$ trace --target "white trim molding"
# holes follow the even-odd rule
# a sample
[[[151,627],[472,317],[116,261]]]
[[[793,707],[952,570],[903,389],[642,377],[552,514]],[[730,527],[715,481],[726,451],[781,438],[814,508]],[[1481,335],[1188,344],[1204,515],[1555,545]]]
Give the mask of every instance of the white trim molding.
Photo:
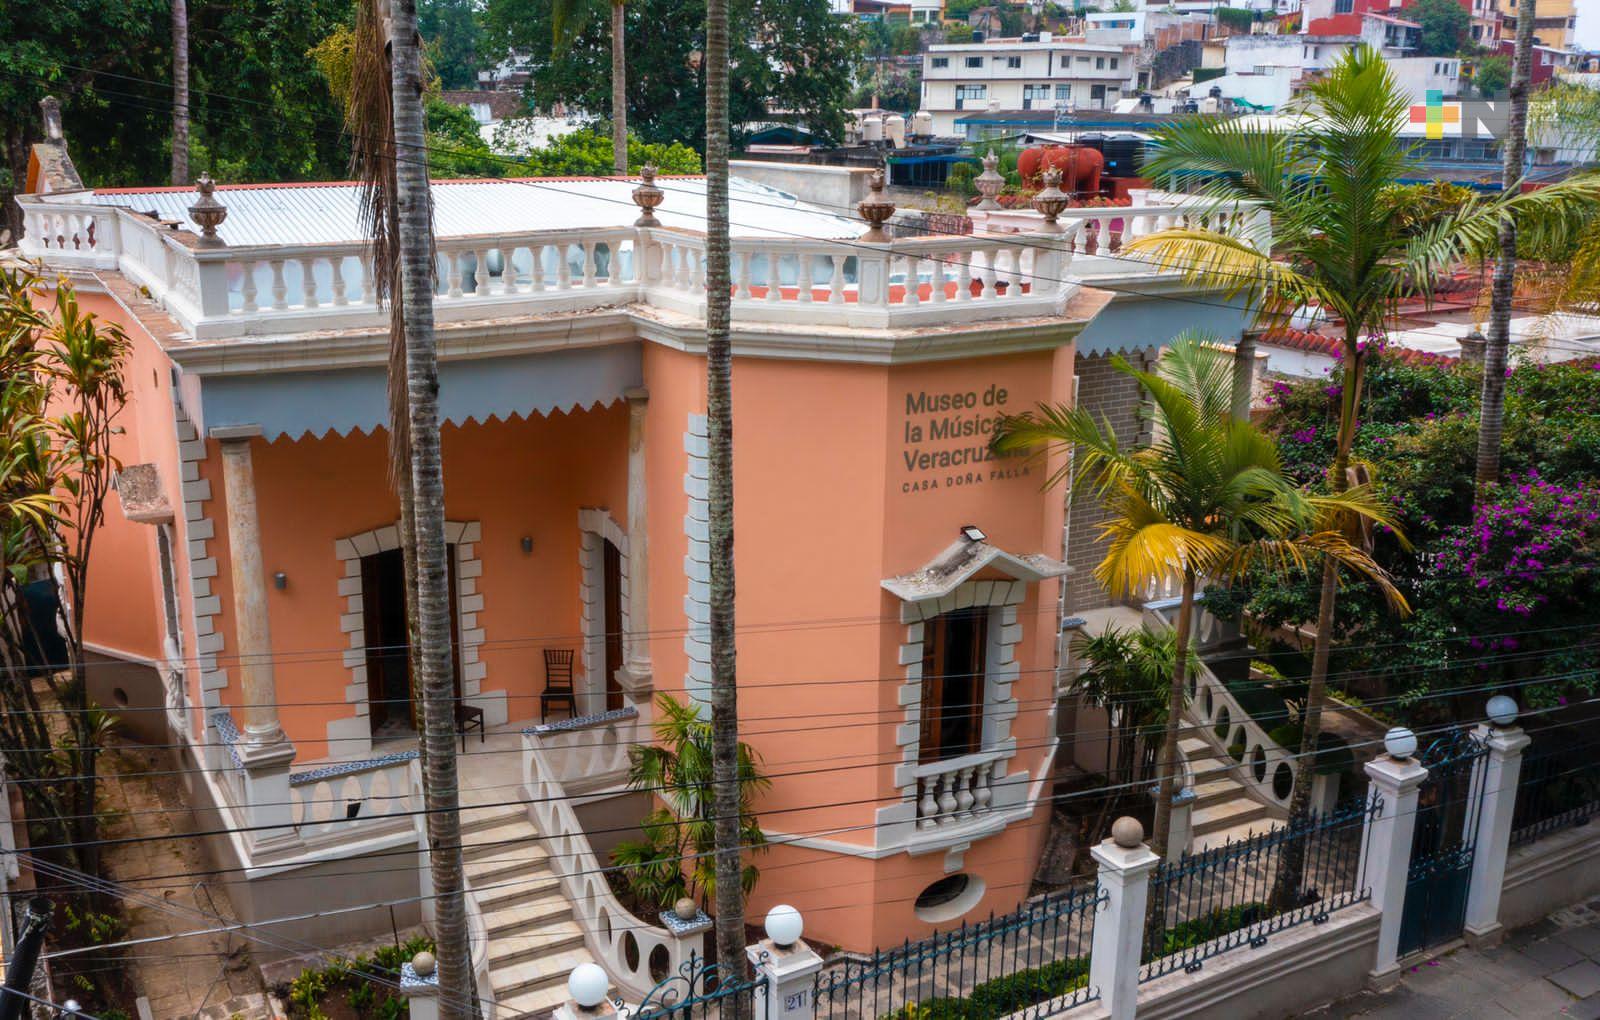
[[[224,649],[224,634],[216,627],[222,601],[213,589],[219,563],[208,547],[214,536],[214,521],[207,513],[205,504],[212,499],[210,482],[200,478],[200,465],[207,457],[206,443],[174,392],[175,429],[177,438],[184,525],[183,530],[184,550],[174,550],[174,561],[188,563],[193,632],[195,636],[194,660],[199,674],[202,728],[211,711],[221,708],[220,690],[228,686],[228,674],[217,659]],[[185,736],[193,736],[194,724],[191,719],[185,729]]]
[[[685,691],[692,703],[708,704],[711,679],[709,617],[709,560],[708,455],[709,457],[707,415],[690,413],[684,438],[687,461],[684,478],[684,488],[687,499],[684,528],[688,543],[684,564],[687,586],[684,603],[687,624],[684,641],[687,663]]]
[[[582,667],[585,677],[580,714],[594,714],[605,711],[606,679],[603,675],[606,637],[604,615],[604,569],[603,542],[609,542],[618,549],[620,560],[619,596],[621,608],[621,627],[624,635],[631,633],[630,608],[630,542],[624,530],[605,508],[580,508],[578,518],[580,533],[579,553],[580,571],[580,632],[582,636]]]
[[[326,729],[330,758],[360,757],[371,751],[370,698],[367,672],[361,558],[400,548],[398,524],[381,527],[334,541],[335,555],[343,564],[337,592],[345,599],[345,609],[340,618],[340,629],[349,637],[343,660],[351,679],[344,692],[346,701],[355,704],[355,714],[328,722]],[[505,692],[481,692],[487,670],[479,655],[486,636],[478,621],[485,602],[477,587],[482,571],[482,561],[476,555],[476,546],[481,540],[481,524],[476,521],[447,521],[445,527],[446,544],[455,546],[458,627],[460,643],[461,693],[464,702],[484,708],[486,726],[500,725],[509,721]]]

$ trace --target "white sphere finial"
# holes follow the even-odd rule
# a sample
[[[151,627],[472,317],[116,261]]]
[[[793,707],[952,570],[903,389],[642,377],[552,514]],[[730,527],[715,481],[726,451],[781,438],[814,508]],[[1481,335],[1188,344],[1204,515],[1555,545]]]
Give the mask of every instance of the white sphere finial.
[[[412,964],[413,971],[420,977],[426,978],[431,976],[435,973],[437,965],[435,955],[427,951],[420,951],[413,957]]]
[[[567,982],[567,989],[571,999],[584,1009],[593,1009],[605,1000],[610,984],[609,978],[601,967],[593,963],[584,963],[573,969]]]
[[[1519,708],[1514,699],[1509,696],[1502,694],[1491,697],[1486,704],[1486,714],[1490,721],[1498,727],[1507,727],[1514,724],[1519,714]]]
[[[1385,749],[1390,756],[1398,760],[1408,759],[1414,755],[1418,746],[1418,738],[1409,728],[1399,726],[1389,729],[1385,735],[1384,742]]]
[[[775,945],[786,948],[798,942],[803,932],[803,917],[797,909],[789,905],[779,905],[774,907],[767,913],[764,926],[766,933]]]

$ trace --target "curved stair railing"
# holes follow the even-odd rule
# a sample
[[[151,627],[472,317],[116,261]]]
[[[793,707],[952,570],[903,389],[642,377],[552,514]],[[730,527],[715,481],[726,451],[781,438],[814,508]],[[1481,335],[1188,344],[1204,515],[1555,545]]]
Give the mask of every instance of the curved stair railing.
[[[567,795],[567,780],[618,771],[626,775],[627,753],[638,728],[638,712],[630,708],[523,730],[524,789],[532,821],[589,950],[627,1001],[638,1001],[667,976],[681,973],[711,922],[704,914],[681,924],[674,917],[672,929],[640,919],[616,898]]]

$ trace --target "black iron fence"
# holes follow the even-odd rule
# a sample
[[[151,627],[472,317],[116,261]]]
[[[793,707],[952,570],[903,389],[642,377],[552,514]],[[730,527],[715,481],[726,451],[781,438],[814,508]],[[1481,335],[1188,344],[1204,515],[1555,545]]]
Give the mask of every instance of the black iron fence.
[[[843,957],[818,974],[815,980],[816,1016],[836,1020],[980,1020],[1017,1014],[1030,1019],[1050,1016],[1098,997],[1098,991],[1089,986],[1089,956],[1095,917],[1104,896],[1094,883],[1037,898],[1016,911],[863,957]]]
[[[1521,846],[1557,831],[1584,825],[1600,813],[1600,763],[1589,745],[1556,745],[1543,749],[1533,746],[1523,760],[1512,823],[1511,846]]]
[[[1370,891],[1361,882],[1360,865],[1366,819],[1380,808],[1377,802],[1354,802],[1327,815],[1311,817],[1158,865],[1150,880],[1140,979],[1146,981],[1181,969],[1191,973],[1200,970],[1206,960],[1242,946],[1263,947],[1272,934],[1306,922],[1323,923],[1331,912],[1366,899]]]
[[[767,990],[767,979],[759,975],[752,980],[743,979],[721,980],[716,965],[692,952],[690,958],[681,965],[679,973],[670,975],[656,985],[635,1010],[629,1011],[618,1002],[619,1010],[627,1020],[767,1020],[770,1012]]]

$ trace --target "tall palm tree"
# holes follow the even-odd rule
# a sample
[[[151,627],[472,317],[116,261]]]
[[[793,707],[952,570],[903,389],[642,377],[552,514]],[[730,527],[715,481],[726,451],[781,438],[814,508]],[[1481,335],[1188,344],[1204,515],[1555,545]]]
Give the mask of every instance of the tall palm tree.
[[[175,186],[189,184],[189,139],[190,121],[189,98],[189,56],[187,0],[171,0],[171,36],[173,52],[173,121],[171,151],[171,183]]]
[[[625,20],[626,0],[607,0],[611,18],[611,119],[613,150],[613,174],[624,177],[628,172],[626,92]],[[551,15],[555,49],[558,53],[568,48],[585,23],[596,0],[553,0]]]
[[[1280,322],[1302,305],[1316,305],[1343,321],[1339,432],[1326,484],[1334,494],[1345,491],[1362,392],[1367,337],[1381,336],[1401,299],[1429,295],[1434,271],[1490,252],[1504,216],[1549,244],[1578,234],[1600,203],[1600,177],[1579,175],[1535,192],[1476,196],[1453,212],[1419,228],[1403,225],[1380,196],[1385,185],[1422,172],[1418,148],[1399,135],[1411,105],[1377,51],[1362,46],[1346,54],[1307,90],[1287,130],[1243,122],[1198,120],[1168,129],[1146,175],[1173,186],[1199,180],[1194,189],[1220,207],[1238,201],[1254,202],[1272,218],[1274,254],[1254,247],[1249,240],[1196,224],[1132,240],[1125,249],[1183,274],[1190,282],[1221,286],[1230,296],[1248,296],[1264,324]],[[1308,765],[1319,740],[1338,586],[1336,563],[1330,558],[1323,567],[1312,664],[1292,812],[1302,816],[1309,807]]]
[[[729,192],[729,24],[727,0],[707,0],[705,60],[706,114],[706,287],[709,562],[710,571],[709,620],[711,668],[712,765],[715,817],[715,896],[718,963],[724,978],[746,974],[744,914],[740,844],[741,790],[739,780],[737,683],[735,633],[733,430],[731,384],[733,364],[730,336],[731,297]]]
[[[461,1020],[474,1014],[471,957],[466,923],[454,735],[454,696],[438,409],[438,377],[433,318],[434,254],[422,100],[424,82],[414,0],[394,0],[385,26],[379,0],[364,0],[359,7],[346,119],[352,136],[352,158],[357,179],[363,183],[363,223],[373,239],[375,285],[390,303],[389,402],[391,479],[399,494],[401,542],[405,566],[413,684],[422,694],[422,760],[443,1018]]]
[[[1509,329],[1517,263],[1517,230],[1515,220],[1508,216],[1501,219],[1498,231],[1499,251],[1493,274],[1490,323],[1485,347],[1474,489],[1480,495],[1498,479],[1504,418],[1505,371],[1509,345]],[[1523,0],[1519,9],[1510,92],[1510,109],[1503,151],[1502,192],[1520,191],[1526,143],[1528,112],[1528,97],[1536,0]]]
[[[1160,372],[1139,371],[1118,357],[1113,365],[1136,379],[1153,401],[1158,439],[1150,446],[1125,448],[1108,422],[1098,422],[1083,408],[1042,405],[1035,411],[1001,420],[993,443],[999,452],[1070,448],[1073,463],[1049,479],[1056,484],[1075,472],[1075,484],[1090,488],[1111,514],[1102,531],[1110,546],[1094,574],[1114,598],[1127,597],[1154,578],[1178,578],[1181,588],[1162,747],[1157,764],[1160,783],[1151,847],[1165,856],[1177,778],[1178,742],[1187,687],[1194,604],[1201,579],[1225,581],[1253,568],[1303,569],[1319,559],[1348,568],[1376,584],[1396,608],[1405,608],[1404,599],[1369,555],[1346,537],[1339,523],[1346,514],[1392,525],[1391,518],[1365,487],[1331,495],[1313,495],[1297,489],[1285,475],[1273,440],[1253,424],[1231,416],[1232,367],[1229,360],[1194,336],[1185,336],[1168,349]]]

